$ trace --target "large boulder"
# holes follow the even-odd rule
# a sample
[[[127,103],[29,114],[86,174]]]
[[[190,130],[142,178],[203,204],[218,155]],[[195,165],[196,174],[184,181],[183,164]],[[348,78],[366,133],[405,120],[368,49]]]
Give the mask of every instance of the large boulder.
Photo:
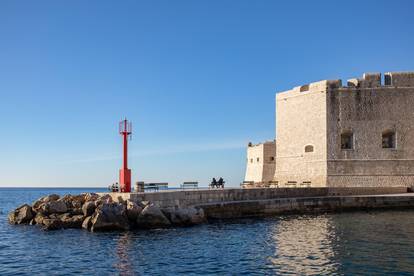
[[[83,195],[73,195],[67,194],[69,195],[65,195],[61,200],[65,202],[67,206],[67,208],[71,210],[76,209],[81,209],[83,204],[85,203],[85,196]]]
[[[140,207],[144,208],[152,202],[148,201],[140,201],[137,203]]]
[[[58,218],[60,219],[62,224],[62,228],[82,228],[82,225],[84,217],[83,215],[76,215],[72,216],[70,213],[66,213],[62,215]]]
[[[88,201],[83,204],[82,209],[83,214],[85,217],[90,216],[95,212],[95,207],[96,209],[95,202],[93,201]]]
[[[70,209],[68,210],[72,216],[78,215],[82,215],[83,217],[83,209],[81,208],[73,208],[75,209]]]
[[[186,226],[198,224],[206,222],[206,219],[203,208],[189,207],[185,207],[187,208],[171,208],[163,210],[167,217],[171,222],[171,223],[175,225]]]
[[[90,201],[96,201],[99,197],[99,195],[95,193],[83,193],[82,195],[84,196],[84,200],[85,202]]]
[[[63,228],[63,225],[61,220],[57,218],[47,218],[43,219],[43,230],[58,230]]]
[[[61,199],[60,199],[56,201],[52,201],[42,204],[40,208],[40,212],[46,214],[54,214],[65,213],[68,211],[67,204]]]
[[[171,223],[166,217],[163,213],[160,208],[155,205],[151,203],[145,207],[139,215],[137,219],[136,223],[139,228],[160,228],[167,227],[171,225]]]
[[[136,222],[139,215],[143,209],[143,208],[139,206],[139,205],[132,201],[128,200],[127,201],[126,205],[127,209],[127,215],[128,219],[132,222]]]
[[[110,196],[112,195],[106,194],[98,198],[95,202],[96,207],[97,207],[103,204],[112,203],[113,201],[112,197]]]
[[[129,224],[128,219],[126,213],[126,206],[122,204],[116,203],[103,203],[98,206],[96,210],[91,219],[91,231],[94,232],[98,231],[117,230],[129,230]]]
[[[39,214],[38,212],[34,218],[34,223],[38,225],[42,225],[43,224],[43,220],[47,218],[47,216],[42,213],[39,212]]]
[[[35,214],[34,213],[32,210],[32,208],[30,205],[24,204],[13,211],[9,213],[8,218],[9,223],[14,224],[18,224],[29,223],[33,218]]]
[[[91,230],[91,221],[92,217],[90,216],[86,217],[83,221],[82,226],[82,228],[87,230]]]
[[[51,202],[59,200],[60,196],[56,194],[53,194],[40,198],[33,203],[32,205],[33,211],[38,212],[45,203]]]
[[[60,199],[60,196],[56,194],[52,194],[42,197],[35,202],[39,201],[44,203],[54,201],[58,201],[56,200]]]

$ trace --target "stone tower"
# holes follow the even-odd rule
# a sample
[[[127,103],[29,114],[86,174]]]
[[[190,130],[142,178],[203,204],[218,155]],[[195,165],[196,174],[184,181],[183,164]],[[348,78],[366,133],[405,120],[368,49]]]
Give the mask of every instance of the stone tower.
[[[273,181],[280,187],[341,187],[414,186],[414,72],[384,73],[383,79],[380,73],[365,73],[361,79],[351,79],[343,86],[341,80],[325,80],[296,87],[291,90],[278,93],[276,97],[276,159]],[[254,174],[254,163],[248,163],[246,178]],[[260,178],[250,178],[255,180]]]
[[[275,180],[282,186],[299,186],[303,185],[336,187],[357,186],[412,186],[414,182],[414,72],[386,73],[382,82],[381,73],[364,74],[362,79],[350,79],[345,87],[340,80],[322,81],[305,85],[277,94],[276,99],[277,143]]]
[[[259,185],[267,183],[273,180],[275,172],[275,163],[276,145],[275,141],[270,141],[263,143],[254,145],[250,142],[247,148],[247,162],[245,178],[245,183],[255,183]]]

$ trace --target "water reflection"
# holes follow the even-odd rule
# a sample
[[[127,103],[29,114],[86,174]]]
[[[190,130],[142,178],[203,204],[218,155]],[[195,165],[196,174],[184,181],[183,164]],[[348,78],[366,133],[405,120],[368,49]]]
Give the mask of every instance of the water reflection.
[[[126,232],[119,235],[119,239],[117,240],[116,255],[117,256],[115,265],[114,266],[118,271],[119,275],[127,276],[130,275],[134,275],[134,267],[132,263],[130,258],[129,253],[133,244],[132,243],[132,233],[130,232]]]
[[[338,265],[335,260],[333,245],[335,237],[335,231],[330,218],[326,217],[299,217],[281,219],[275,226],[270,236],[274,240],[275,246],[275,254],[268,259],[279,273],[297,275],[306,275],[337,274]]]
[[[30,202],[46,194],[56,193],[63,194],[71,193],[76,194],[87,190],[41,189],[0,189],[0,208],[3,212],[0,216],[0,275],[97,275],[283,275],[331,274],[350,275],[414,275],[414,210],[342,213],[317,216],[284,216],[261,219],[245,219],[232,221],[214,222],[194,227],[148,231],[94,233],[73,229],[45,233],[36,227],[24,226],[12,226],[7,223],[7,213],[21,203]]]

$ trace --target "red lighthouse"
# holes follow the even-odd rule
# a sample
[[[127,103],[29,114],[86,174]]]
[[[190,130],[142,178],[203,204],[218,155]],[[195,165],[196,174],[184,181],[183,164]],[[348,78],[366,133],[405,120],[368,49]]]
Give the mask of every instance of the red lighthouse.
[[[127,121],[127,119],[123,120],[119,123],[119,133],[122,135],[123,139],[123,165],[119,172],[119,177],[120,191],[123,192],[131,192],[131,171],[128,167],[128,138],[132,133],[132,123]]]

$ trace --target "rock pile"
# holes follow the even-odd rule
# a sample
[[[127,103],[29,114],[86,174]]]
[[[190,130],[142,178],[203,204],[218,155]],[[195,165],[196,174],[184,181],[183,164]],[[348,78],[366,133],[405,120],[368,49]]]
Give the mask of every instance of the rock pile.
[[[186,226],[204,223],[206,220],[203,209],[194,207],[161,209],[150,202],[138,202],[126,201],[114,202],[109,194],[102,196],[94,193],[85,193],[78,195],[66,195],[62,197],[58,195],[54,194],[43,197],[37,200],[31,205],[25,204],[10,212],[8,216],[9,223],[14,224],[22,224],[39,225],[45,230],[54,230],[72,228],[82,228],[93,232],[100,231],[140,229],[163,228],[173,226]]]

